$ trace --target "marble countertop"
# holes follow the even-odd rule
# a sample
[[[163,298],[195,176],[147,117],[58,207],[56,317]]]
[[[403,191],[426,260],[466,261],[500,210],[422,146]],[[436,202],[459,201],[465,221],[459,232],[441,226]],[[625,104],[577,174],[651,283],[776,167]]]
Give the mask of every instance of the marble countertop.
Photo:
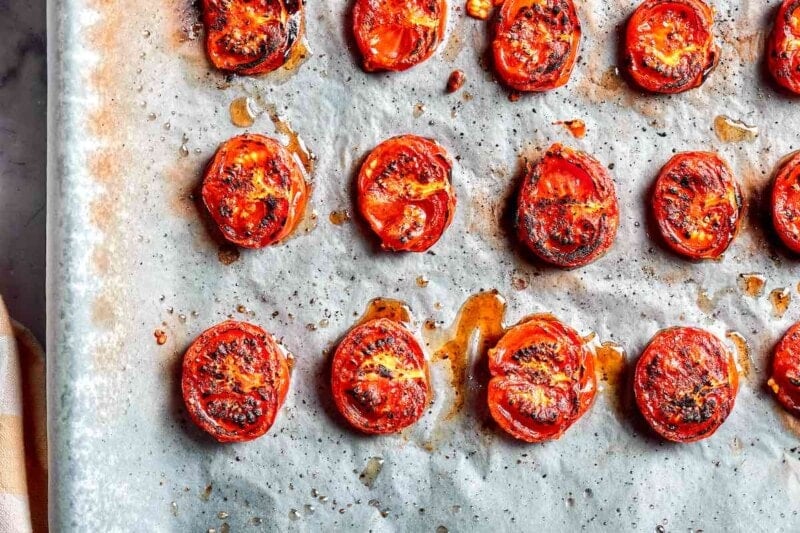
[[[41,342],[45,341],[46,162],[46,41],[45,0],[0,0],[0,32],[4,43],[0,50],[0,221],[0,291],[12,317],[30,328]]]

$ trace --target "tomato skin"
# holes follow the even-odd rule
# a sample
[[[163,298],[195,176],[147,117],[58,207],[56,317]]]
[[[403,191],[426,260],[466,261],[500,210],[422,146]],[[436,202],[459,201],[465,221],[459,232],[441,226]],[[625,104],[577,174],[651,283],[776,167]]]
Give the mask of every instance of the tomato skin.
[[[451,184],[452,162],[444,148],[433,140],[413,135],[402,135],[383,142],[371,152],[361,167],[357,181],[358,208],[362,216],[381,241],[381,247],[387,251],[423,252],[432,247],[441,237],[452,221],[456,207],[456,196]]]
[[[186,407],[193,422],[221,443],[250,441],[265,434],[273,424],[288,392],[290,377],[288,362],[284,351],[269,333],[257,326],[243,322],[227,321],[210,328],[204,332],[193,342],[184,355],[182,378],[182,393]]]
[[[380,71],[404,71],[428,59],[434,52],[444,37],[447,19],[447,4],[445,0],[356,0],[353,10],[353,27],[356,43],[362,55],[364,70],[369,72]]]
[[[334,399],[339,411],[354,428],[369,434],[385,434],[396,433],[418,421],[422,416],[429,403],[430,389],[427,363],[419,343],[403,325],[388,318],[378,318],[359,325],[350,331],[340,343],[334,355],[331,368],[331,380]]]
[[[661,331],[651,340],[637,363],[634,376],[634,391],[637,405],[645,419],[655,432],[665,439],[680,443],[689,443],[710,437],[722,424],[733,409],[738,388],[738,372],[733,357],[720,340],[711,333],[697,328],[677,327]]]
[[[303,216],[309,193],[304,172],[294,156],[276,140],[259,134],[246,134],[232,138],[221,145],[206,170],[201,192],[203,201],[211,217],[229,242],[245,248],[260,248],[280,242],[289,236]]]
[[[776,83],[785,89],[800,96],[800,48],[795,44],[800,38],[800,0],[784,0],[777,14],[774,25],[767,44],[767,67]]]
[[[488,402],[491,415],[502,429],[517,439],[532,443],[557,439],[588,410],[595,398],[597,387],[593,354],[587,349],[577,332],[549,315],[536,315],[510,329],[489,353],[489,369],[491,376],[488,389]]]
[[[772,221],[776,232],[785,246],[795,253],[800,254],[800,151],[789,157],[780,167],[775,177],[772,189]]]
[[[714,41],[713,27],[714,23],[714,10],[701,0],[646,0],[634,11],[628,22],[625,43],[625,60],[629,77],[643,90],[654,93],[671,94],[683,92],[701,86],[719,62],[719,48]]]
[[[661,170],[655,185],[652,201],[653,213],[664,242],[676,253],[692,260],[716,259],[725,252],[738,234],[743,206],[740,189],[728,164],[715,153],[705,152],[686,152],[675,155]]]
[[[786,410],[796,415],[800,415],[800,322],[790,328],[775,348],[772,364],[772,373],[768,384]]]
[[[294,46],[300,41],[303,33],[304,0],[202,0],[203,19],[206,30],[206,48],[208,56],[214,66],[222,71],[243,75],[255,75],[271,72],[282,66],[290,56]]]
[[[604,166],[586,153],[554,144],[536,164],[529,166],[519,192],[517,204],[517,222],[518,238],[541,260],[562,268],[575,268],[587,265],[604,255],[613,244],[619,224],[619,207],[613,180]]]
[[[541,92],[555,89],[566,84],[574,66],[581,40],[581,26],[573,0],[506,0],[499,11],[492,48],[495,70],[503,83],[514,90],[526,92]]]

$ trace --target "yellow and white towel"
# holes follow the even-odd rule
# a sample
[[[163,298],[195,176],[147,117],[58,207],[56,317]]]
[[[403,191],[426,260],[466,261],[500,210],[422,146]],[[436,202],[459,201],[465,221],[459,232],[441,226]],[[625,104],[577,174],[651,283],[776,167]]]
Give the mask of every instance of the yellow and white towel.
[[[44,354],[39,344],[29,331],[10,319],[4,305],[0,299],[0,533],[35,532],[47,531],[47,452],[46,429],[45,375]]]

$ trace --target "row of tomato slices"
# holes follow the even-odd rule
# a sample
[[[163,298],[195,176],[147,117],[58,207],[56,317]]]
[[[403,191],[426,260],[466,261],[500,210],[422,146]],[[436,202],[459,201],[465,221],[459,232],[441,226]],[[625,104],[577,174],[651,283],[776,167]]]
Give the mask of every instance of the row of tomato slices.
[[[700,86],[718,63],[720,52],[714,40],[714,10],[702,0],[646,0],[635,9],[628,20],[623,53],[625,70],[633,82],[643,90],[655,93],[678,93]],[[468,12],[487,16],[490,3],[501,3],[493,28],[492,51],[495,70],[502,82],[516,91],[549,91],[567,83],[578,55],[581,36],[581,25],[573,0],[468,0]],[[304,0],[203,0],[207,51],[212,63],[223,71],[245,75],[265,73],[280,68],[292,54],[304,31]],[[444,37],[447,17],[447,0],[355,0],[352,12],[353,33],[366,71],[401,71],[423,62],[432,55]],[[785,0],[777,13],[767,52],[767,65],[776,83],[789,91],[800,94],[800,0]]]
[[[594,262],[612,246],[619,224],[619,207],[614,184],[607,168],[590,155],[555,143],[538,161],[529,164],[517,193],[515,218],[518,238],[541,261],[563,268],[576,268]],[[443,147],[433,140],[413,135],[402,135],[383,142],[370,153],[362,165],[356,183],[358,211],[386,250],[398,252],[425,252],[438,241],[452,221],[457,201],[452,181],[452,160]],[[204,204],[222,234],[231,243],[245,247],[258,248],[277,243],[289,236],[305,213],[310,192],[303,169],[287,148],[272,138],[254,133],[235,137],[222,145],[207,168],[201,192]],[[665,243],[676,253],[693,260],[716,259],[730,246],[739,229],[744,207],[739,187],[728,164],[713,152],[687,152],[674,155],[659,173],[651,194],[651,212]],[[789,249],[800,254],[800,152],[781,162],[772,187],[772,218],[775,231]]]
[[[594,352],[574,329],[550,315],[533,315],[508,330],[488,353],[489,378],[486,399],[491,416],[502,430],[520,440],[533,443],[557,439],[591,407],[597,392]],[[192,421],[220,442],[250,441],[266,433],[274,422],[289,390],[291,356],[268,332],[252,324],[228,321],[206,330],[188,349],[183,360],[182,393]],[[738,372],[733,356],[714,334],[697,328],[678,327],[663,330],[654,336],[638,360],[633,377],[634,398],[643,417],[658,435],[673,442],[691,442],[710,437],[732,412],[738,388]],[[354,428],[369,435],[397,433],[417,422],[432,402],[432,390],[428,367],[421,345],[406,324],[389,318],[378,318],[354,326],[339,343],[330,363],[330,380],[333,399],[341,415]],[[789,330],[775,350],[769,386],[787,411],[800,415],[800,323]]]

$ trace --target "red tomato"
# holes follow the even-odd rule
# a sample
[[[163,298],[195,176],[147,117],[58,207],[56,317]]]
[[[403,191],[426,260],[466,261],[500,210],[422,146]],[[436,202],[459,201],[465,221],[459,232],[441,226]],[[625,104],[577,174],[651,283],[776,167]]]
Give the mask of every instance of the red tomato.
[[[581,36],[581,25],[572,0],[506,0],[500,10],[492,46],[495,69],[498,75],[507,86],[518,91],[549,91],[567,83],[575,63]]]
[[[304,0],[202,0],[204,24],[207,32],[206,43],[207,54],[213,65],[222,71],[245,75],[253,75],[272,71],[283,65],[290,56],[293,48],[301,38],[303,29]]]
[[[607,252],[615,238],[619,223],[619,209],[613,181],[604,166],[587,154],[555,144],[549,148],[541,160],[534,165],[529,166],[518,196],[517,223],[519,239],[535,254],[544,261],[563,268],[575,268],[591,263]]]
[[[445,33],[447,16],[447,5],[445,0],[356,0],[353,10],[353,21],[355,38],[363,59],[363,68],[368,71],[404,71],[428,59],[439,45]]]
[[[795,94],[800,95],[800,0],[784,0],[778,12],[767,46],[767,66],[773,78],[779,85]]]
[[[285,353],[271,335],[258,326],[241,322],[227,321],[205,331],[194,341],[185,354],[183,360],[182,391],[185,404],[192,419],[198,426],[220,442],[240,442],[253,440],[265,434],[273,424],[286,396],[290,381],[289,367]]]
[[[627,71],[633,81],[648,92],[670,94],[683,92],[701,85],[719,62],[719,47],[715,44],[713,35],[714,11],[702,0],[646,0],[634,12],[628,22],[625,44],[625,55]]]
[[[576,331],[550,316],[537,315],[509,330],[489,353],[489,368],[491,375],[488,391],[488,402],[491,415],[501,428],[514,437],[529,442],[540,442],[558,438],[588,410],[594,400],[597,388],[593,354],[585,348],[583,341]]]
[[[455,211],[456,199],[451,183],[452,164],[446,150],[433,140],[411,135],[404,135],[384,141],[372,151],[360,169],[357,186],[359,211],[380,240],[383,249],[395,251],[424,252],[436,243],[450,224]]]
[[[777,173],[773,184],[772,195],[772,220],[777,233],[786,246],[795,253],[800,253],[800,152],[797,152],[783,163]]]
[[[800,415],[800,324],[795,324],[784,336],[775,349],[772,365],[772,376],[768,383],[782,405],[789,411],[796,415]]]
[[[261,248],[278,242],[289,236],[303,216],[309,193],[303,170],[293,155],[276,140],[257,134],[246,134],[228,140],[218,150],[207,168],[202,188],[203,201],[211,216],[227,240],[236,245],[249,248]]]
[[[387,434],[397,432],[415,423],[423,414],[429,402],[430,390],[427,365],[420,345],[411,333],[399,323],[386,318],[378,318],[353,328],[340,343],[334,355],[332,365],[332,387],[334,399],[338,409],[353,427],[363,432],[373,434]]]
[[[712,334],[700,329],[683,327],[667,329],[660,332],[652,339],[637,363],[634,378],[634,389],[636,402],[647,423],[661,436],[670,441],[683,443],[697,441],[711,436],[727,418],[733,408],[738,387],[738,373],[734,359],[719,339]]]
[[[675,252],[693,260],[711,259],[718,258],[730,245],[738,232],[742,209],[742,200],[740,190],[727,163],[714,153],[704,152],[686,152],[674,156],[661,170],[655,186],[652,204],[656,221],[666,244]]]

